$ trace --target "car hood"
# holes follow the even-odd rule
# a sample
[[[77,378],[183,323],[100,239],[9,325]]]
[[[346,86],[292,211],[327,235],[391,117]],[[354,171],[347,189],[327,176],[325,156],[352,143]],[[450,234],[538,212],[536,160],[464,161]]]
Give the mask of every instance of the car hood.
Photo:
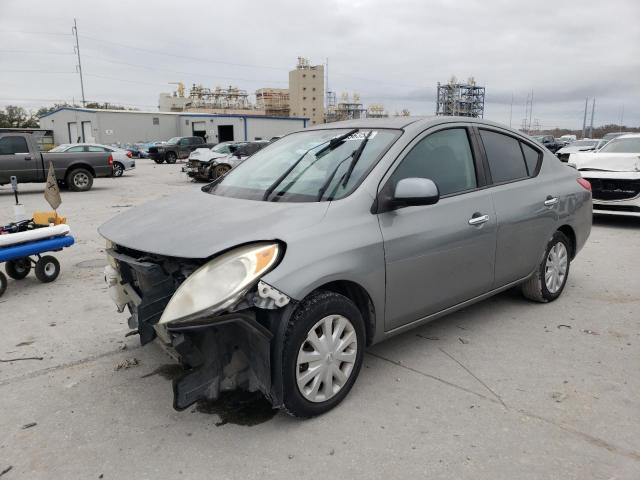
[[[578,170],[591,170],[614,171],[640,171],[640,155],[636,154],[622,153],[611,153],[585,152],[571,155],[570,162],[575,165]]]
[[[585,151],[590,151],[594,150],[594,146],[589,147],[585,146],[567,146],[562,148],[557,152],[558,154],[563,153],[575,153]]]
[[[100,226],[98,230],[103,237],[121,246],[148,253],[181,258],[207,258],[231,247],[249,242],[278,239],[286,242],[290,234],[315,225],[324,217],[330,202],[281,203],[239,199],[209,194],[198,190],[183,194],[170,196],[144,204],[119,215]]]

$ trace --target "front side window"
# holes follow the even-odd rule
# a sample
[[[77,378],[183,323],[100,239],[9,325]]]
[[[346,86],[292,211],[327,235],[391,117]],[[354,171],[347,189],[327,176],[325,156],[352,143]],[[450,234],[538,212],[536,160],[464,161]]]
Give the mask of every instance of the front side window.
[[[87,149],[88,152],[110,152],[113,150],[109,150],[103,147],[93,146],[88,146]]]
[[[640,153],[640,137],[636,138],[621,138],[615,139],[611,141],[603,147],[601,148],[600,152],[605,153],[633,153],[637,154]]]
[[[483,143],[490,169],[492,178],[494,183],[501,183],[526,178],[528,175],[527,169],[520,146],[520,142],[515,138],[496,132],[480,129],[480,135]]]
[[[304,131],[288,135],[258,151],[219,180],[204,188],[210,193],[217,195],[256,200],[288,202],[305,202],[328,201],[345,197],[351,193],[389,147],[399,136],[401,132],[397,130],[383,129],[372,130],[358,129],[351,130],[342,128]],[[368,134],[368,139],[350,174],[348,173],[355,153]]]
[[[23,137],[15,136],[7,136],[0,139],[0,155],[11,155],[21,153],[28,153],[28,147],[26,141]]]
[[[394,186],[400,179],[417,177],[431,179],[437,186],[441,196],[452,194],[476,188],[477,184],[474,161],[466,129],[462,128],[454,128],[440,131],[429,135],[416,144],[406,156],[392,175],[390,180]]]

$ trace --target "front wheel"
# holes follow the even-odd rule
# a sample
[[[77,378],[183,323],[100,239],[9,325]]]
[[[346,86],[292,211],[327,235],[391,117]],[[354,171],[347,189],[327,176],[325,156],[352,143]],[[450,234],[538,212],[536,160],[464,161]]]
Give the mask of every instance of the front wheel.
[[[231,167],[227,165],[222,164],[214,167],[213,172],[213,178],[215,179],[224,175],[229,171],[231,170]]]
[[[338,405],[347,395],[355,382],[362,364],[365,346],[365,328],[361,313],[353,302],[345,296],[330,291],[322,291],[312,295],[301,303],[289,322],[283,348],[283,381],[285,409],[289,414],[300,417],[311,417],[324,413]]]
[[[558,298],[564,289],[568,278],[570,265],[571,249],[571,244],[567,237],[560,231],[556,231],[548,244],[543,258],[535,273],[522,285],[522,293],[528,299],[543,303],[550,302]]]
[[[165,156],[166,162],[169,164],[175,164],[177,160],[177,155],[173,152],[167,152]]]
[[[54,281],[58,276],[60,272],[60,265],[58,261],[55,257],[51,256],[43,256],[36,262],[35,269],[35,274],[38,280],[44,283],[48,283]]]

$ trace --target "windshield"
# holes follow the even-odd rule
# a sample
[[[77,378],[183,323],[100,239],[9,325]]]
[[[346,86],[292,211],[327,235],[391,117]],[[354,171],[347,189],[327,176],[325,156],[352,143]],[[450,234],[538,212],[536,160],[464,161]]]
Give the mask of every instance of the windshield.
[[[219,144],[212,148],[211,149],[212,152],[217,153],[223,154],[227,154],[231,153],[230,146],[229,144],[223,143],[224,144]]]
[[[247,199],[277,201],[308,202],[337,199],[347,196],[360,182],[388,148],[398,137],[400,132],[396,130],[359,130],[340,142],[331,143],[331,140],[349,132],[349,129],[333,129],[307,131],[291,134],[260,150],[219,180],[204,188],[211,194]],[[354,154],[369,131],[369,139],[350,175],[346,175]],[[343,185],[346,176],[347,182]]]
[[[172,138],[165,143],[169,144],[174,145],[178,143],[181,137],[174,137]]]
[[[599,152],[606,153],[640,153],[640,137],[635,138],[618,138],[611,141],[599,150]]]
[[[49,150],[49,152],[54,152],[52,153],[59,152],[63,152],[67,150],[70,146],[69,144],[63,144]]]
[[[573,148],[574,147],[594,146],[599,142],[596,140],[581,140],[570,143]]]

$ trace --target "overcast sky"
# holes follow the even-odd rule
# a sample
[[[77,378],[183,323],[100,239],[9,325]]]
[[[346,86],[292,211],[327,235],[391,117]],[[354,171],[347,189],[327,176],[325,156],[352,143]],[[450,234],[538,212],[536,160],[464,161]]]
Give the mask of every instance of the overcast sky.
[[[189,1],[113,0],[106,2],[59,0],[0,0],[0,105],[17,104],[30,108],[59,101],[80,100],[80,88],[71,33],[73,18],[77,17],[87,100],[131,105],[143,110],[155,109],[160,91],[172,91],[168,82],[201,83],[208,87],[234,85],[252,92],[263,86],[287,88],[288,74],[299,56],[308,57],[314,64],[329,61],[329,87],[336,92],[358,92],[364,104],[381,103],[392,113],[406,107],[413,114],[434,114],[437,81],[445,82],[453,75],[462,80],[473,75],[479,85],[487,86],[485,117],[509,124],[512,94],[514,99],[512,125],[521,125],[527,93],[534,90],[533,116],[544,127],[581,128],[586,97],[596,97],[595,125],[619,122],[624,109],[624,124],[640,127],[640,0],[577,1],[417,0],[328,1],[278,0]]]

